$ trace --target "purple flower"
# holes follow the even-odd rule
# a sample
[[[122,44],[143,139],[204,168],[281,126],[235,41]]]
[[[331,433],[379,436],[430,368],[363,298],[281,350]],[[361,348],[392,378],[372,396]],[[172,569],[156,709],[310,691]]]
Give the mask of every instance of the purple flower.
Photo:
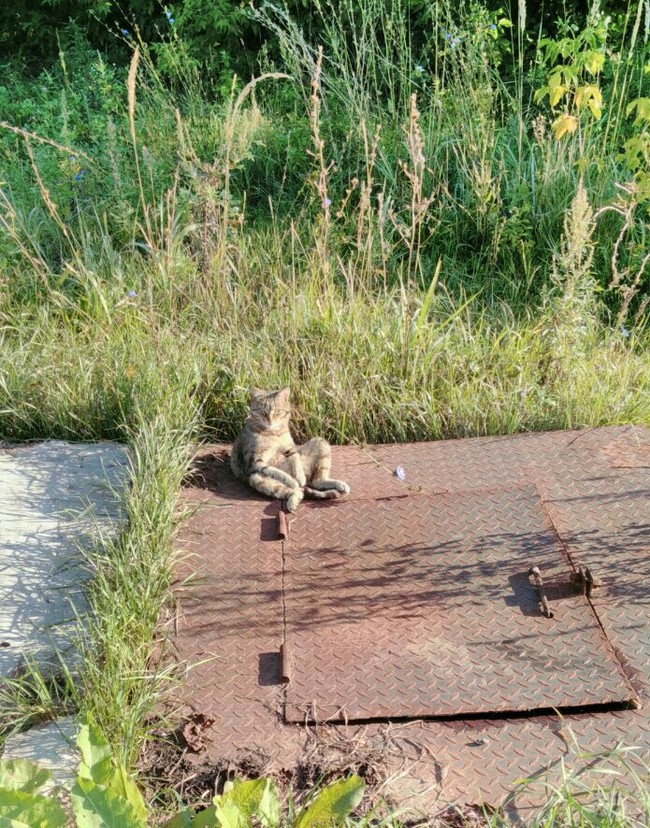
[[[324,201],[324,206],[326,207],[330,207],[332,203],[331,199],[327,198],[325,198]]]
[[[625,338],[629,338],[630,336],[630,332],[626,327],[622,325],[620,328],[621,335]]]
[[[137,294],[135,290],[131,290],[128,292],[128,296],[131,298],[136,298],[137,296]]]
[[[75,180],[78,181],[82,181],[84,178],[86,174],[86,170],[85,169],[81,169],[75,176]]]
[[[402,465],[398,465],[394,471],[394,475],[401,481],[405,481],[406,473]]]

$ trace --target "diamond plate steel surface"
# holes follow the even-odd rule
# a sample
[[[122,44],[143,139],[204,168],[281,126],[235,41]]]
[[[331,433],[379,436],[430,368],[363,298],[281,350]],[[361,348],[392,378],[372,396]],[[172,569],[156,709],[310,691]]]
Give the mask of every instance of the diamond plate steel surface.
[[[234,505],[225,504],[212,493],[192,488],[185,493],[185,505],[196,509],[196,513],[184,527],[177,542],[183,557],[177,568],[176,595],[180,609],[176,623],[175,647],[185,668],[190,693],[185,699],[188,710],[210,714],[215,720],[211,736],[221,745],[228,745],[230,751],[249,746],[253,732],[258,748],[272,747],[275,741],[274,726],[258,728],[261,721],[274,722],[281,707],[278,652],[282,642],[281,543],[277,539],[278,502],[263,502]]]
[[[285,551],[313,525],[329,551],[319,557],[307,549],[306,560],[322,566],[322,579],[342,580],[335,528],[340,510],[365,508],[366,530],[382,508],[391,511],[406,497],[470,498],[476,490],[536,487],[558,539],[575,566],[588,564],[600,583],[591,599],[625,671],[641,698],[641,710],[530,717],[448,721],[420,720],[323,725],[308,728],[282,722],[282,704],[286,689],[280,682],[279,648],[283,640],[282,542],[273,539],[277,506],[233,480],[228,469],[228,446],[206,446],[202,451],[213,455],[182,493],[186,504],[197,509],[179,536],[179,612],[176,644],[180,661],[188,666],[183,698],[184,709],[211,713],[216,719],[205,754],[217,762],[246,749],[264,753],[278,770],[308,763],[314,742],[322,745],[344,764],[364,751],[381,750],[389,778],[381,791],[414,813],[433,814],[448,802],[504,803],[515,816],[540,798],[530,791],[513,794],[513,781],[524,776],[558,778],[565,769],[591,763],[590,755],[622,744],[637,746],[639,760],[650,761],[650,504],[649,435],[647,429],[626,426],[579,431],[333,450],[333,472],[353,485],[350,499],[332,504],[303,504],[291,524]],[[357,557],[344,594],[352,601],[347,621],[372,611],[353,579],[362,575],[380,581],[401,579],[399,567],[387,570],[362,568]],[[399,614],[417,621],[424,585],[416,584],[413,591],[403,590],[404,604]],[[346,608],[336,601],[318,608],[314,599],[310,609],[338,624]],[[474,625],[475,641],[499,637],[496,621]],[[303,576],[314,598],[319,595],[316,573],[306,568]],[[507,573],[510,562],[485,559],[489,571]],[[400,588],[389,584],[378,601],[380,610]],[[564,599],[548,591],[556,622]],[[504,533],[512,536],[530,531],[515,522]],[[462,541],[488,550],[490,537],[481,545],[471,534]],[[558,547],[550,540],[538,550],[549,557]],[[508,585],[513,607],[524,592],[524,581],[518,593]],[[468,603],[465,610],[470,630],[475,605]],[[393,473],[401,464],[406,478],[401,483]],[[180,586],[184,577],[196,571],[199,578]],[[525,622],[544,624],[539,616],[524,616]],[[547,537],[547,525],[531,539]],[[428,590],[443,589],[444,582],[429,584]],[[298,596],[299,604],[306,608],[308,598]],[[510,609],[502,598],[499,613]],[[537,504],[528,513],[539,517]],[[501,684],[518,682],[507,676]],[[555,575],[545,577],[551,587]]]
[[[401,482],[392,471],[379,462],[370,452],[354,446],[333,447],[332,476],[343,479],[349,484],[351,491],[345,500],[407,496],[409,488]],[[253,502],[268,503],[268,499],[234,478],[230,469],[230,445],[206,445],[198,452],[192,469],[185,482],[186,488],[195,488],[209,491],[219,498],[236,504]]]
[[[586,598],[575,594],[569,583],[571,566],[544,512],[534,486],[515,489],[331,505],[328,509],[305,508],[294,522],[285,551],[285,646],[289,662],[285,718],[292,722],[440,716],[572,706],[631,700],[635,695],[600,628]],[[539,609],[537,593],[528,576],[530,566],[540,567],[555,616],[547,619]]]

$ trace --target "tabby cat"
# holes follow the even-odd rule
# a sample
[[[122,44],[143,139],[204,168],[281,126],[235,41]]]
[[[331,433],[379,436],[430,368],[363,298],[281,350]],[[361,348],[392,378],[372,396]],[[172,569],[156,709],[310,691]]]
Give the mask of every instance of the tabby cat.
[[[266,391],[252,388],[250,398],[250,411],[243,427],[233,445],[231,456],[231,468],[236,477],[246,482],[254,489],[263,494],[286,501],[287,509],[294,513],[304,496],[321,499],[332,499],[346,495],[351,490],[345,482],[330,478],[331,452],[329,444],[323,438],[315,438],[300,446],[295,445],[289,429],[290,416],[289,387],[278,391]]]

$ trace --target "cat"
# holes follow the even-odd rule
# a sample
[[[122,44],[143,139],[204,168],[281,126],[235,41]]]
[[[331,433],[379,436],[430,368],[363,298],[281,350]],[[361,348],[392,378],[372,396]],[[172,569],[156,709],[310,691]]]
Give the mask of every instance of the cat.
[[[324,438],[315,438],[300,446],[296,446],[289,430],[291,412],[289,399],[290,389],[286,388],[279,391],[266,391],[255,388],[250,391],[250,411],[243,427],[233,445],[231,456],[231,468],[235,476],[260,493],[285,501],[288,511],[295,512],[304,496],[319,499],[329,499],[338,498],[348,494],[350,489],[346,483],[329,477],[331,461],[331,448]]]

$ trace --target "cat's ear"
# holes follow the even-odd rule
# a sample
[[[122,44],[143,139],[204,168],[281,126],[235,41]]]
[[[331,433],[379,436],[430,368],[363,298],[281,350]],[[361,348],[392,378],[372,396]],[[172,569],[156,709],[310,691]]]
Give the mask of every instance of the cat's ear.
[[[290,387],[286,387],[278,392],[277,398],[280,402],[284,403],[288,403],[290,395]]]
[[[255,401],[266,393],[262,390],[255,387],[251,387],[249,392],[250,396],[250,401],[251,403]]]

